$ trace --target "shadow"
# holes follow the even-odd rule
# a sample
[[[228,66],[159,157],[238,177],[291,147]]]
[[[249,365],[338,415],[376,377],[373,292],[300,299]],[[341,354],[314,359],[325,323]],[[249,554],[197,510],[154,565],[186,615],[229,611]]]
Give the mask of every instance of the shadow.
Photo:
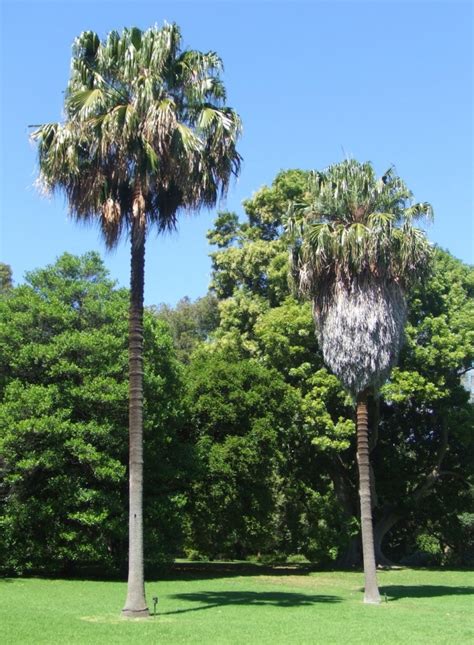
[[[446,596],[451,596],[474,595],[474,587],[460,586],[428,585],[383,585],[380,590],[382,595],[386,594],[389,602],[396,601],[405,598],[428,598]]]
[[[170,597],[182,601],[201,603],[201,606],[165,612],[159,612],[160,615],[164,615],[177,614],[204,610],[231,605],[254,606],[272,606],[284,608],[292,608],[300,606],[309,606],[319,602],[328,603],[336,603],[341,601],[340,596],[326,595],[319,595],[284,592],[244,592],[232,591],[224,592],[207,592],[175,594]]]
[[[145,566],[146,580],[152,583],[158,581],[171,581],[178,580],[183,581],[219,579],[236,577],[271,576],[304,576],[314,572],[350,572],[359,571],[362,575],[362,569],[352,569],[329,566],[325,567],[317,564],[263,564],[240,561],[193,561],[179,560],[172,563],[167,563],[160,566]],[[126,582],[127,577],[126,572],[111,571],[105,572],[97,568],[78,568],[74,573],[38,571],[23,573],[20,577],[8,573],[0,579],[6,582],[12,582],[19,578],[35,578],[57,580],[114,582]],[[395,596],[394,600],[404,596],[420,597],[438,595],[457,594],[456,589],[462,589],[461,593],[467,594],[474,593],[473,587],[467,587],[416,585],[406,587],[393,585],[384,587],[384,593]],[[458,568],[430,567],[415,568],[400,567],[400,570],[427,571],[437,571],[441,573],[449,571],[464,572],[473,570],[462,566]],[[430,590],[446,590],[438,593],[430,592]]]
[[[243,562],[221,562],[176,562],[167,570],[161,572],[160,579],[171,580],[177,579],[182,580],[195,580],[216,579],[234,577],[257,576],[261,575],[272,576],[299,575],[306,575],[317,569],[310,565],[267,565]]]
[[[321,570],[311,565],[267,565],[243,562],[225,562],[221,561],[211,562],[207,561],[197,562],[184,561],[172,563],[158,567],[145,567],[146,579],[151,582],[158,580],[165,581],[181,580],[181,581],[222,579],[222,578],[265,575],[269,576],[306,575],[312,571]],[[34,571],[21,574],[21,578],[35,578],[55,580],[88,581],[115,582],[124,582],[128,579],[126,573],[94,571],[89,569],[86,570],[79,568],[73,573]],[[0,579],[6,581],[14,581],[17,576],[8,576]]]
[[[440,572],[473,572],[473,566],[454,566],[450,565],[446,566],[426,566],[422,567],[418,566],[417,567],[413,566],[407,567],[409,566],[396,565],[401,569],[407,569],[415,571]]]

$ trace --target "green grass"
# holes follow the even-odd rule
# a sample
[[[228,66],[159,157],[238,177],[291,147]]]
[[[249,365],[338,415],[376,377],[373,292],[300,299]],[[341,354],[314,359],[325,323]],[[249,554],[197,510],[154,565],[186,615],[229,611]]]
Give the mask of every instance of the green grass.
[[[30,578],[0,580],[0,609],[1,641],[4,645],[12,643],[37,644],[163,643],[236,644],[296,644],[367,643],[375,645],[390,643],[406,644],[427,643],[465,644],[474,642],[474,590],[472,573],[464,571],[441,571],[408,569],[384,571],[379,574],[379,583],[387,601],[378,606],[363,605],[361,590],[362,575],[356,572],[306,572],[289,569],[268,569],[215,564],[181,568],[165,579],[147,583],[147,599],[152,607],[152,596],[159,596],[158,615],[145,620],[126,620],[119,616],[125,596],[125,583],[73,580],[57,580]]]

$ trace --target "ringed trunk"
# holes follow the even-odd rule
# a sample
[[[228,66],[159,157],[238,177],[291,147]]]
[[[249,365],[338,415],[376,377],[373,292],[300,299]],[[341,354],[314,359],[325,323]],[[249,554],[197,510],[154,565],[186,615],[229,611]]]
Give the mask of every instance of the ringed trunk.
[[[131,284],[129,318],[129,564],[127,596],[125,606],[122,611],[122,615],[128,617],[149,617],[149,612],[145,598],[144,579],[143,531],[143,310],[144,288],[145,234],[143,225],[138,218],[134,218],[131,235]]]
[[[367,390],[357,394],[357,457],[359,473],[359,490],[361,513],[361,527],[365,584],[364,603],[380,604],[380,596],[377,582],[374,543],[373,530],[371,496],[368,427],[368,415]]]

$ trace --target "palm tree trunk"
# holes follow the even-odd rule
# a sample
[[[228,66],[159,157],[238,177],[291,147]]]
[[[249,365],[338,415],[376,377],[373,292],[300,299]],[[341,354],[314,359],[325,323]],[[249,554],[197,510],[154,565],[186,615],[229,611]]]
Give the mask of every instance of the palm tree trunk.
[[[145,233],[143,225],[138,218],[134,218],[131,235],[131,284],[129,318],[129,567],[127,597],[122,615],[129,617],[148,617],[149,613],[145,597],[144,580],[143,535],[143,313],[145,246]]]
[[[367,390],[358,394],[357,399],[357,456],[359,472],[359,491],[361,511],[361,525],[365,586],[364,603],[380,604],[380,597],[377,582],[373,531],[371,497],[368,428],[368,415]]]

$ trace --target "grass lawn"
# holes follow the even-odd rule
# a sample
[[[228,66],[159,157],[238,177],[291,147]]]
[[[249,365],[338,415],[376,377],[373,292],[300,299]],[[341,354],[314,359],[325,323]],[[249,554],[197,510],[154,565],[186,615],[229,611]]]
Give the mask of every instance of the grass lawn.
[[[119,616],[125,597],[125,583],[115,582],[26,578],[0,580],[0,640],[5,645],[13,643],[38,644],[154,643],[245,644],[296,644],[367,643],[375,645],[390,643],[409,645],[419,643],[474,644],[474,577],[472,572],[404,569],[384,571],[379,574],[379,583],[386,600],[379,606],[363,605],[361,589],[362,575],[356,572],[311,572],[280,568],[268,569],[230,565],[208,564],[183,567],[164,579],[147,583],[147,599],[152,609],[152,596],[159,596],[158,615],[145,620],[126,620]]]

